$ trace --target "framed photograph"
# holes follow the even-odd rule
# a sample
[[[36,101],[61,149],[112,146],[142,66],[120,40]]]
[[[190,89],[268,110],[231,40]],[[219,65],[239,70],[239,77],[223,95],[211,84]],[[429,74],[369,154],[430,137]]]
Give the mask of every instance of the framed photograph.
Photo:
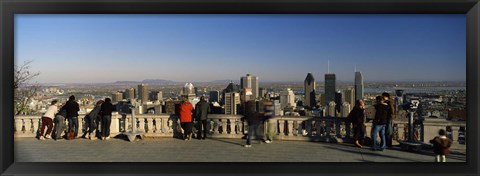
[[[478,175],[478,99],[478,88],[480,7],[478,1],[457,0],[373,1],[297,1],[287,0],[235,1],[188,0],[174,1],[159,0],[147,1],[95,1],[61,0],[49,1],[8,0],[0,2],[1,16],[0,105],[0,152],[0,175],[172,175],[206,175],[215,174],[238,175],[262,174],[343,175],[403,175],[407,174],[430,175]]]

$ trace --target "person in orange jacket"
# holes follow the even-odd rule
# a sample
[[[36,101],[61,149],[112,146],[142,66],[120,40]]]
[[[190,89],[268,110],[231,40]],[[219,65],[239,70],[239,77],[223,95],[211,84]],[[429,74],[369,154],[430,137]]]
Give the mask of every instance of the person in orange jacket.
[[[188,98],[184,98],[184,99],[180,104],[180,109],[179,113],[180,121],[181,126],[184,131],[183,139],[186,140],[190,140],[192,137],[193,120],[192,116],[193,110],[193,105],[189,102]]]

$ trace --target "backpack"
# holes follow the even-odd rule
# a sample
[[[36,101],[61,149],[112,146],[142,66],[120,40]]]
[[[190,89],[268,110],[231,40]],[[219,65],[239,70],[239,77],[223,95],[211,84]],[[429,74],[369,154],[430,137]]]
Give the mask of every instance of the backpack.
[[[71,130],[67,133],[67,140],[73,140],[74,138],[74,132],[75,131]]]

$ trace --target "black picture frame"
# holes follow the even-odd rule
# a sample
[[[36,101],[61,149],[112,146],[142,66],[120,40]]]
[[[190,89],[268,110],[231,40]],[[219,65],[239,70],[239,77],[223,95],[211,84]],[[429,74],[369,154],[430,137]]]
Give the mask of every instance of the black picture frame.
[[[348,175],[352,174],[373,175],[403,175],[407,174],[434,175],[479,175],[479,169],[478,164],[480,135],[478,135],[479,100],[478,89],[479,77],[480,28],[480,6],[478,0],[242,0],[95,0],[2,0],[0,6],[1,22],[1,41],[0,80],[2,86],[0,90],[0,153],[0,174],[5,175],[131,175],[169,175],[173,174],[188,175],[209,175],[213,174],[232,175],[254,175],[267,174],[274,175],[283,174],[296,175],[300,174],[319,175]],[[13,123],[13,96],[14,38],[14,14],[155,14],[169,14],[278,14],[378,14],[465,14],[467,26],[467,107],[467,135],[467,163],[446,163],[442,164],[434,163],[18,163],[14,163]]]

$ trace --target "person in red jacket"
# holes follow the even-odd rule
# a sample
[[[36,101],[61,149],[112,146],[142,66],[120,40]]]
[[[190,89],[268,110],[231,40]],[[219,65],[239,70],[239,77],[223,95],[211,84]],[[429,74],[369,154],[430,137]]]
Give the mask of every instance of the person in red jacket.
[[[193,120],[192,116],[193,110],[193,105],[189,102],[188,98],[184,98],[184,99],[180,104],[180,109],[179,114],[181,126],[184,131],[184,134],[183,139],[186,140],[190,140],[192,136]]]

